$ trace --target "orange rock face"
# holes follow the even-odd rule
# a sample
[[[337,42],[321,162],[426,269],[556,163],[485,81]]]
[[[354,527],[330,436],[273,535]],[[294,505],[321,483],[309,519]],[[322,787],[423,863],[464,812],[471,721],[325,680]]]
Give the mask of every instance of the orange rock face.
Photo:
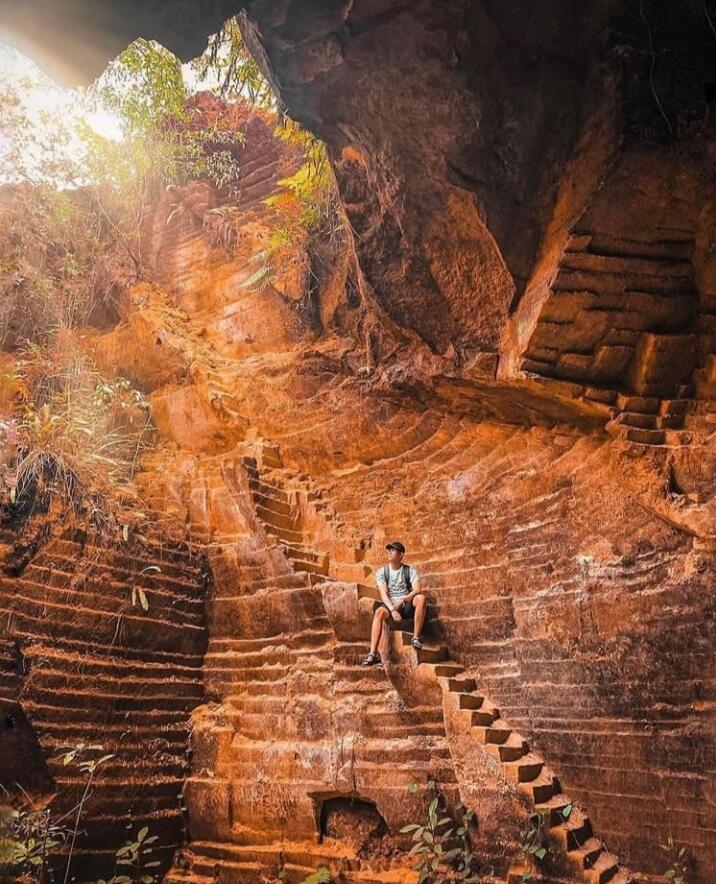
[[[475,847],[485,866],[507,876],[526,811],[535,803],[548,814],[552,843],[548,880],[575,880],[597,874],[618,882],[666,868],[657,845],[666,833],[690,852],[696,880],[708,880],[712,856],[709,764],[713,718],[709,691],[713,673],[713,470],[712,402],[701,376],[685,375],[633,392],[613,390],[613,375],[589,368],[587,396],[555,377],[501,383],[450,378],[416,338],[409,338],[368,298],[339,325],[317,331],[270,286],[257,297],[226,284],[256,247],[248,232],[242,251],[212,249],[203,228],[174,227],[155,221],[158,291],[176,307],[175,347],[189,367],[152,394],[161,435],[170,444],[146,462],[145,480],[162,506],[183,520],[192,539],[208,546],[215,586],[208,608],[209,643],[203,666],[206,704],[193,715],[191,775],[185,789],[190,841],[171,874],[172,882],[221,875],[239,883],[285,871],[298,882],[322,861],[349,880],[413,880],[396,832],[423,816],[427,782],[435,778],[450,801],[460,798],[478,813]],[[385,666],[362,670],[374,600],[371,574],[388,538],[401,537],[432,604],[431,645],[417,657],[395,635],[382,646]],[[680,257],[621,257],[626,275],[657,267],[667,289],[683,270],[693,287],[696,276]],[[604,261],[586,238],[565,254],[560,274],[604,274]],[[638,333],[646,367],[662,358],[658,332]],[[582,322],[579,314],[548,340],[567,351]],[[263,338],[239,342],[235,323],[216,320],[217,313],[263,331]],[[254,206],[248,231],[270,227],[270,216]],[[366,340],[393,353],[377,362],[363,355]],[[604,432],[608,420],[644,431],[645,436]],[[543,308],[544,317],[564,298],[558,281]],[[331,802],[354,801],[351,826]],[[607,359],[598,343],[590,366]]]
[[[53,819],[75,814],[90,774],[81,764],[105,759],[92,777],[81,816],[81,830],[76,840],[71,872],[77,880],[92,881],[113,868],[115,851],[146,825],[157,838],[155,858],[166,869],[182,836],[183,824],[180,795],[187,768],[186,750],[191,710],[202,701],[202,661],[207,642],[203,610],[205,578],[200,561],[181,548],[158,544],[118,543],[114,550],[99,548],[74,535],[48,543],[19,574],[12,573],[13,555],[6,555],[7,570],[0,579],[1,634],[0,639],[0,684],[2,783],[12,800],[29,793],[40,806],[51,799]],[[64,873],[67,853],[62,851],[55,864]],[[11,545],[13,534],[5,531],[4,537]]]

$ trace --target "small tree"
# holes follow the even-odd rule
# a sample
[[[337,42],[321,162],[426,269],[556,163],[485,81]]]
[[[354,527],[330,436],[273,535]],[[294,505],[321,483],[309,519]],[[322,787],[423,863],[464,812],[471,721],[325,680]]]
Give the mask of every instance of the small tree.
[[[427,785],[431,798],[428,808],[426,821],[422,824],[410,824],[400,829],[402,833],[412,833],[412,839],[415,843],[409,852],[418,859],[414,867],[419,873],[419,884],[444,884],[449,881],[461,881],[467,884],[475,884],[481,880],[478,870],[478,864],[471,849],[469,828],[475,819],[474,811],[467,810],[462,803],[457,803],[453,816],[435,782],[431,780]]]

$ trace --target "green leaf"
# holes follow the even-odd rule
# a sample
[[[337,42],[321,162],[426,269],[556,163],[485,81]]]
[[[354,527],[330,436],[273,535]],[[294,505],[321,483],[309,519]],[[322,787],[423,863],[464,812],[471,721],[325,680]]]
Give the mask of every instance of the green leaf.
[[[541,847],[534,851],[534,855],[540,860],[544,859],[547,853],[547,850],[543,847]]]
[[[568,804],[561,810],[561,814],[564,819],[568,819],[571,814],[573,808],[572,804]]]
[[[403,827],[399,830],[402,833],[407,833],[412,832],[421,828],[416,824],[410,824]]]
[[[138,591],[140,602],[142,607],[145,611],[148,610],[149,606],[146,594],[144,590],[140,588]]]
[[[330,884],[331,880],[331,875],[329,870],[324,866],[320,866],[317,871],[305,879],[304,884]]]

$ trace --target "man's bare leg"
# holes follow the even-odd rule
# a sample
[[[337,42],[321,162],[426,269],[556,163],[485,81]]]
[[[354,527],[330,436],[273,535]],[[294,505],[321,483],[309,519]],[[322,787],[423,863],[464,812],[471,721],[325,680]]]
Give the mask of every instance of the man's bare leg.
[[[380,607],[375,611],[372,623],[371,634],[371,653],[377,653],[380,640],[382,635],[383,625],[390,614],[386,608]]]
[[[425,621],[427,607],[426,596],[419,594],[413,598],[413,604],[415,609],[414,620],[414,637],[420,638]]]

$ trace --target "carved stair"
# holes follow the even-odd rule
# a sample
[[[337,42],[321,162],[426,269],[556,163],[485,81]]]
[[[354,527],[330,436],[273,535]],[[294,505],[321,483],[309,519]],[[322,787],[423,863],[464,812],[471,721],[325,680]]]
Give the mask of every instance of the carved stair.
[[[272,484],[259,469],[256,459],[252,457],[243,457],[243,465],[249,477],[249,483],[256,514],[267,534],[276,540],[295,571],[302,571],[315,575],[316,581],[327,578],[328,570],[328,556],[320,553],[304,542],[304,536],[301,530],[299,513],[289,494],[278,484]],[[276,483],[281,480],[273,477]]]
[[[440,685],[444,693],[452,695],[462,713],[469,718],[472,732],[477,743],[500,763],[505,776],[534,806],[543,817],[550,834],[561,846],[570,862],[588,884],[630,884],[634,880],[629,871],[621,866],[618,859],[594,833],[589,818],[563,793],[558,779],[539,755],[531,750],[528,742],[503,719],[499,709],[480,692],[474,679],[466,676],[464,667],[451,658],[445,646],[435,642],[426,642],[424,648],[416,651],[411,647],[411,633],[396,631],[400,653],[416,653],[418,667],[429,672]]]

